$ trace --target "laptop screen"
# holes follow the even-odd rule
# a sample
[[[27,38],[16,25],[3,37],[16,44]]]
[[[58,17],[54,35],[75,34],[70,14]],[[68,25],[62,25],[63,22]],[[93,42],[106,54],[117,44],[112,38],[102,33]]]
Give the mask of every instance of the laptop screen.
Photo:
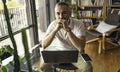
[[[68,51],[41,51],[43,58],[45,63],[70,63],[77,62],[78,56],[78,51],[76,50],[71,50],[73,51],[70,50]]]

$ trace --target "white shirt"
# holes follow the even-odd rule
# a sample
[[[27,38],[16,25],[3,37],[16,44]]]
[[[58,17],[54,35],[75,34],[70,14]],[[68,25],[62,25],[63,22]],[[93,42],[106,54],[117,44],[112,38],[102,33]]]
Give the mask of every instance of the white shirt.
[[[60,50],[75,50],[77,49],[73,46],[68,37],[66,31],[65,31],[62,29],[60,29],[56,34],[54,41],[55,39],[55,45],[51,45],[53,46],[57,46]],[[84,25],[81,20],[70,18],[70,22],[69,27],[70,27],[72,32],[77,36],[85,36],[85,30],[86,32]],[[47,33],[49,33],[55,28],[57,23],[55,19],[53,22],[52,21],[47,30]]]

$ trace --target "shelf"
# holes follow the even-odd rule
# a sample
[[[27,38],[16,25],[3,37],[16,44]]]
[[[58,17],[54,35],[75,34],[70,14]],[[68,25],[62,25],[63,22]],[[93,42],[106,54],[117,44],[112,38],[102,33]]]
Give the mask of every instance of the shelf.
[[[85,7],[92,8],[90,7],[97,8],[102,8],[104,6],[97,6],[93,5],[87,6],[81,5],[83,6],[77,6],[80,7]]]
[[[120,5],[110,5],[108,6],[106,7],[116,7],[120,8]]]
[[[103,18],[101,17],[94,16],[92,17],[93,16],[89,17],[85,16],[87,17],[82,17],[80,18],[87,19],[92,19],[90,18],[94,19],[93,18],[101,19]]]
[[[91,10],[102,9],[104,7],[100,6],[78,6],[78,10]]]
[[[84,19],[82,20],[87,23],[87,22],[91,21],[91,24],[95,24],[99,22],[101,20],[105,21],[103,20],[105,20],[107,15],[107,11],[109,8],[114,9],[112,8],[120,9],[120,4],[117,3],[115,4],[112,3],[112,0],[73,0],[72,1],[76,2],[74,3],[76,4],[72,4],[71,1],[71,0],[70,0],[69,0],[70,2],[72,7],[73,5],[73,10],[75,10],[74,14],[75,13],[76,13],[78,17],[76,18],[80,19]],[[63,1],[69,1],[68,0],[66,0]]]

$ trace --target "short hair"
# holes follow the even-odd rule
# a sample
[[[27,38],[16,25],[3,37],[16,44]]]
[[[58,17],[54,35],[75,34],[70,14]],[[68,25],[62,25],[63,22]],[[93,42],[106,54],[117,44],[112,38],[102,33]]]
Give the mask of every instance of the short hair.
[[[61,5],[60,6],[66,5],[65,6],[69,7],[69,5],[67,3],[63,2],[59,2],[55,5],[57,6]]]

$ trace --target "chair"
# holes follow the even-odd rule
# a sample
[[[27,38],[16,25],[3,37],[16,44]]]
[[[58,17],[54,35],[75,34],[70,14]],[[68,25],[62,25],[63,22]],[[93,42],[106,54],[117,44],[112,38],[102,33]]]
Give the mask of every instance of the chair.
[[[107,15],[105,21],[100,21],[99,24],[96,24],[92,26],[89,26],[87,31],[86,34],[87,38],[86,36],[87,39],[86,44],[97,41],[99,43],[98,52],[100,54],[103,48],[104,51],[106,48],[106,43],[109,43],[115,46],[119,46],[117,42],[115,40],[116,32],[119,31],[120,31],[120,10],[116,9],[110,9],[108,10],[107,11]]]

